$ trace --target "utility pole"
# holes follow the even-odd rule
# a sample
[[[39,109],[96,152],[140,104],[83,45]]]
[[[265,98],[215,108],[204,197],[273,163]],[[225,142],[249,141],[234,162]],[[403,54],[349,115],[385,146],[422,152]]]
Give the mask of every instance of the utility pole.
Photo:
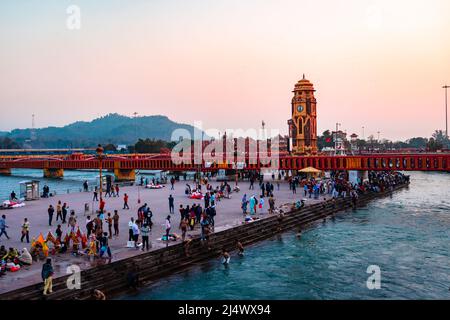
[[[362,125],[362,140],[365,140],[365,130],[364,132],[365,128],[364,125],[363,127]]]

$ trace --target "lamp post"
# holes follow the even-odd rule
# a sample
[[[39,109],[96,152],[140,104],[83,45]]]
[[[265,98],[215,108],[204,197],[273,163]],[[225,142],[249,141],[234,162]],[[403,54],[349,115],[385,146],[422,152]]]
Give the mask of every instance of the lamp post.
[[[133,150],[134,148],[134,155],[135,161],[137,158],[137,154],[136,145],[138,141],[137,130],[137,117],[138,113],[136,112],[133,113],[134,117],[135,133],[135,144]],[[138,191],[138,198],[137,203],[139,204],[141,203],[140,194],[140,183],[137,183]],[[139,173],[138,174],[139,176]]]
[[[102,201],[102,188],[103,184],[102,177],[102,173],[103,159],[105,156],[103,147],[99,144],[96,150],[98,161],[99,159],[99,177],[100,183],[99,188],[100,200],[100,204]]]
[[[448,111],[447,106],[447,89],[450,88],[450,86],[446,85],[441,88],[445,89],[445,115],[446,131],[446,138],[448,138],[448,116],[447,109]]]

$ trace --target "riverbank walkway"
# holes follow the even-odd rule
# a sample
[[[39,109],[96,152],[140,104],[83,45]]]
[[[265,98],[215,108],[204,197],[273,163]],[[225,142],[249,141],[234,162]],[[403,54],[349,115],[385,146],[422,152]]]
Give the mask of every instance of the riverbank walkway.
[[[179,206],[198,204],[204,207],[204,200],[190,200],[185,193],[186,181],[175,182],[174,190],[170,190],[170,183],[161,189],[146,189],[136,186],[122,187],[120,191],[120,197],[105,197],[106,204],[105,211],[113,213],[117,209],[120,217],[119,224],[120,235],[109,240],[112,253],[112,261],[116,261],[141,254],[143,251],[126,247],[128,236],[128,222],[132,216],[136,219],[138,208],[147,202],[153,214],[153,225],[150,237],[152,245],[152,251],[166,246],[166,242],[159,240],[165,232],[164,225],[165,219],[169,213],[169,194],[174,197],[175,212],[172,216],[172,233],[182,234],[178,227],[180,219]],[[92,212],[92,199],[93,195],[90,191],[63,195],[27,202],[25,207],[7,210],[0,210],[1,215],[5,214],[8,227],[9,240],[2,236],[0,244],[8,248],[13,247],[19,250],[23,248],[29,249],[32,243],[20,242],[21,228],[24,218],[28,218],[30,225],[30,241],[41,233],[46,236],[49,230],[54,234],[57,226],[61,221],[55,222],[56,211],[53,218],[53,226],[49,228],[47,208],[51,204],[56,208],[57,202],[68,203],[69,210],[75,210],[77,221],[82,231],[86,231],[85,223],[87,215],[84,211],[85,203],[89,203],[91,219],[96,216]],[[241,199],[245,193],[248,198],[254,194],[258,199],[261,192],[256,182],[254,190],[249,190],[249,182],[239,182],[240,192],[231,194],[231,199],[223,199],[216,204],[217,215],[215,219],[215,232],[231,228],[242,224],[244,220],[241,207]],[[29,266],[25,266],[19,271],[14,273],[10,272],[0,278],[0,294],[34,284],[41,283],[41,270],[43,261],[38,261]],[[51,255],[55,272],[54,278],[66,275],[67,266],[75,264],[84,270],[103,264],[108,263],[108,259],[96,259],[91,263],[87,256],[75,257],[69,253]],[[280,207],[305,198],[301,188],[297,188],[297,194],[293,194],[287,182],[280,182],[280,190],[277,190],[277,184],[274,180],[274,191],[275,207]],[[307,198],[306,205],[312,205],[331,197],[328,195],[322,196],[316,200]],[[123,210],[123,193],[129,194],[129,210]],[[266,197],[262,215],[256,215],[262,218],[269,217],[268,210],[268,199]],[[195,236],[201,234],[198,226],[194,231],[187,231],[187,235]],[[214,189],[220,182],[210,181]],[[181,239],[177,241],[170,241],[169,245],[180,243]],[[62,228],[64,237],[67,229],[67,224]],[[94,202],[94,209],[98,209],[98,202]],[[138,205],[138,195],[139,193],[142,202]],[[230,186],[234,186],[234,182],[230,182]]]

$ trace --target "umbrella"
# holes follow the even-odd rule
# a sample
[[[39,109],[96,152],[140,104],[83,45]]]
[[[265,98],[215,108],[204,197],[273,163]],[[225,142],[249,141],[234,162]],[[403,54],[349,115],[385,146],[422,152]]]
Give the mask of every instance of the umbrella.
[[[306,173],[321,173],[322,171],[312,167],[306,167],[306,168],[299,170],[299,172]]]

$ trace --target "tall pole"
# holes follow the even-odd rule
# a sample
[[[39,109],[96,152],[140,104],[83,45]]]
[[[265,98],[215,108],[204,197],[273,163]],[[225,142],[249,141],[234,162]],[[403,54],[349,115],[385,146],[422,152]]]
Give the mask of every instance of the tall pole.
[[[363,127],[362,125],[362,140],[365,140],[365,130],[364,132],[365,128],[364,125]]]
[[[100,184],[99,188],[100,200],[102,199],[102,183],[103,185],[102,176],[102,159],[100,156],[99,161],[99,174]]]
[[[445,89],[445,115],[446,131],[446,138],[448,138],[448,116],[447,99],[447,89],[450,88],[450,86],[446,85],[441,88]]]
[[[340,123],[336,123],[335,139],[335,155],[337,155],[337,149],[338,141],[337,143],[338,135],[338,126],[342,125]]]
[[[99,144],[96,150],[97,156],[99,160],[99,178],[100,182],[99,189],[100,199],[100,203],[98,204],[101,204],[102,200],[102,187],[103,183],[102,178],[102,166],[103,154],[104,150],[102,146]]]
[[[137,133],[137,117],[138,113],[136,112],[133,113],[134,117],[135,135],[135,144],[133,150],[134,148],[134,156],[136,162],[137,157],[137,153],[136,146],[138,138]],[[137,203],[139,204],[141,203],[140,194],[140,183],[137,183],[138,191],[138,198]]]

